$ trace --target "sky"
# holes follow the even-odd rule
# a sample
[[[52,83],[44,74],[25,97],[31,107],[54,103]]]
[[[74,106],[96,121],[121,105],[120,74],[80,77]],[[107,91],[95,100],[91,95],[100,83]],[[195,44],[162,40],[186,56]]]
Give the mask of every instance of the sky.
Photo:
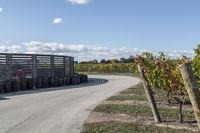
[[[198,0],[116,0],[0,0],[0,52],[29,53],[60,54],[74,56],[76,60],[88,60],[106,58],[106,59],[113,58],[127,57],[131,55],[135,55],[147,51],[155,53],[159,51],[167,52],[169,56],[194,55],[193,50],[200,42],[200,7],[199,9],[200,1]]]

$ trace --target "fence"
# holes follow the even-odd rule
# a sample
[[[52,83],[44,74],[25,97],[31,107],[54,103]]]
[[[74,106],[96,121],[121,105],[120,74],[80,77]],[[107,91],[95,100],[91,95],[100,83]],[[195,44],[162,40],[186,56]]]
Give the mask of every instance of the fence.
[[[67,56],[51,55],[29,54],[16,54],[0,53],[0,91],[3,92],[14,91],[24,89],[32,89],[45,87],[58,86],[70,84],[70,80],[72,79],[76,80],[76,77],[74,77],[74,58],[72,57]]]

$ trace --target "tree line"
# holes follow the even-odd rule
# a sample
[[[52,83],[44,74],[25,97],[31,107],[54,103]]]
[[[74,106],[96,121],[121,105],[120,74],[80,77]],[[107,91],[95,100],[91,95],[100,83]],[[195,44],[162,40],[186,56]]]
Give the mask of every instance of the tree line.
[[[133,61],[134,57],[135,56],[130,56],[129,58],[125,58],[115,59],[101,59],[100,61],[96,60],[85,61],[81,61],[80,63],[77,64],[104,64],[119,63],[134,63],[134,59]]]

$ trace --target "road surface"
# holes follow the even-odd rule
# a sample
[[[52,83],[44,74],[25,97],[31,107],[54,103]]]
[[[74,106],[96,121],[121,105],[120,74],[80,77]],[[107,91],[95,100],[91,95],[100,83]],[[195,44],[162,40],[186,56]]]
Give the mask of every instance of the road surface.
[[[103,84],[88,86],[88,84],[81,85],[70,87],[53,88],[45,90],[40,90],[28,92],[24,92],[7,94],[0,94],[0,133],[77,133],[81,132],[82,126],[85,120],[88,116],[94,107],[107,98],[116,93],[122,90],[135,85],[140,82],[137,78],[122,76],[89,76],[93,78],[108,79],[108,82]],[[102,80],[97,80],[98,83]],[[93,83],[89,83],[90,85]]]

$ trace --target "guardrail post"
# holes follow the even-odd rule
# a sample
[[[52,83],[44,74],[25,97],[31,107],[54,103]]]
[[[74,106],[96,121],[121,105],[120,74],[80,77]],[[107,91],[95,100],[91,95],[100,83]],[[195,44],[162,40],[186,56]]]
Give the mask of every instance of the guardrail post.
[[[145,75],[144,70],[140,65],[138,65],[138,69],[142,80],[143,84],[147,99],[149,102],[154,118],[155,122],[161,122],[160,114],[159,113],[155,100],[150,87],[147,81],[147,79]]]
[[[193,109],[198,125],[199,130],[200,128],[200,91],[195,80],[195,79],[192,68],[191,63],[188,63],[181,65],[180,68],[181,73],[184,83],[186,89],[188,93],[190,100],[192,104]]]

